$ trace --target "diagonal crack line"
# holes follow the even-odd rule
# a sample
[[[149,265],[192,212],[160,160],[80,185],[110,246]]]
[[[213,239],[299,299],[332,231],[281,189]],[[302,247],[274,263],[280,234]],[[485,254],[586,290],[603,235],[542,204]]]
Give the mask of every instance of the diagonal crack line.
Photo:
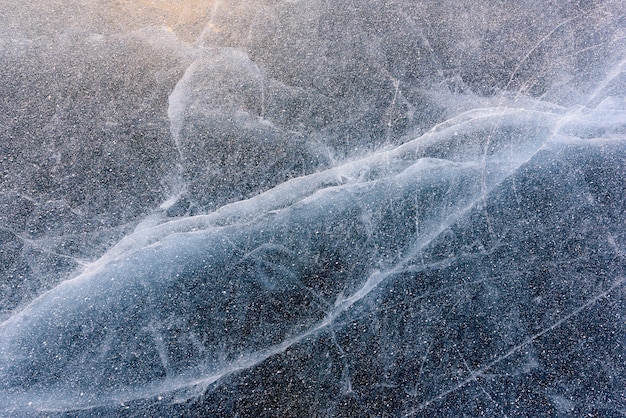
[[[586,309],[592,306],[601,299],[608,297],[611,292],[623,286],[626,281],[626,276],[615,280],[611,286],[606,290],[598,294],[571,312],[541,331],[529,337],[518,345],[512,347],[506,352],[488,364],[470,373],[470,377],[462,381],[434,397],[426,401],[414,408],[402,417],[409,417],[424,409],[433,403],[444,398],[451,393],[459,389],[475,380],[477,375],[481,375],[496,365],[519,351],[544,335],[552,331],[570,319],[576,316]]]

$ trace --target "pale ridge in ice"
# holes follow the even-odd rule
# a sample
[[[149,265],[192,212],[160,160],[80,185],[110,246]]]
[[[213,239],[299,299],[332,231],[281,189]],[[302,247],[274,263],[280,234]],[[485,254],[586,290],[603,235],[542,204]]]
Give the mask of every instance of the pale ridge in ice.
[[[137,229],[79,275],[47,292],[0,325],[0,405],[7,409],[62,410],[109,405],[173,393],[185,399],[224,377],[254,367],[269,358],[323,332],[373,292],[389,277],[414,269],[422,249],[479,203],[494,189],[542,150],[575,141],[576,135],[594,125],[594,110],[579,108],[542,111],[503,107],[471,110],[445,122],[413,141],[318,173],[293,179],[255,197],[224,206],[206,215],[175,220]],[[361,266],[366,270],[343,275],[343,291],[323,296],[320,289],[306,287],[299,281],[316,246],[332,244],[333,235],[322,229],[328,225],[345,229],[355,248],[341,248],[339,257],[357,257],[368,250],[386,254],[388,246],[399,246],[397,250]],[[313,298],[316,302],[282,323],[261,323],[248,336],[231,329],[216,336],[198,334],[215,322],[217,328],[223,315],[240,315],[245,326],[246,304],[288,290]],[[419,226],[406,240],[376,236],[367,218],[381,205],[404,205],[406,197],[425,193],[436,197],[414,209]],[[624,107],[619,105],[614,113],[603,112],[603,133],[610,141],[611,133],[624,130]],[[230,290],[235,279],[242,305],[221,309],[219,302]],[[555,323],[554,328],[624,283],[620,278],[611,287]],[[143,361],[130,367],[125,359],[139,351]],[[199,308],[203,310],[204,327],[193,325]],[[173,329],[181,334],[175,339],[167,334]],[[191,289],[189,294],[172,293],[178,289]],[[616,102],[602,102],[613,108]],[[277,335],[266,334],[274,328]],[[518,350],[529,341],[511,349]]]

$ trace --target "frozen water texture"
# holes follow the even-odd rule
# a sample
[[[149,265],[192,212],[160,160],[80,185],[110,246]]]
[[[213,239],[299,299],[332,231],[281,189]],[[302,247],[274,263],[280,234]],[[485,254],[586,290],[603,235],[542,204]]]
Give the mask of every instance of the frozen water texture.
[[[101,18],[78,14],[70,26],[53,1],[13,17],[11,2],[3,7],[7,21],[23,18],[25,25],[5,24],[1,37],[3,91],[0,244],[2,322],[0,326],[0,411],[7,416],[374,416],[619,416],[626,412],[625,322],[626,242],[626,84],[625,9],[619,2],[496,5],[418,4],[407,2],[234,2],[183,1],[175,7],[155,1],[152,12],[91,2],[84,9]],[[49,64],[50,71],[30,65],[39,61]]]

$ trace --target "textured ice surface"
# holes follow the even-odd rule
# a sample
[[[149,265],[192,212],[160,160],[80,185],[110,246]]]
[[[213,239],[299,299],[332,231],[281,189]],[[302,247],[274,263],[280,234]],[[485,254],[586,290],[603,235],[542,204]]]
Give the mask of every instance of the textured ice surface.
[[[0,129],[0,416],[619,416],[626,414],[626,328],[624,302],[626,283],[626,89],[625,9],[620,2],[437,3],[391,2],[192,2],[109,5],[94,0],[81,5],[50,2],[15,13],[20,6],[12,0],[1,6]]]

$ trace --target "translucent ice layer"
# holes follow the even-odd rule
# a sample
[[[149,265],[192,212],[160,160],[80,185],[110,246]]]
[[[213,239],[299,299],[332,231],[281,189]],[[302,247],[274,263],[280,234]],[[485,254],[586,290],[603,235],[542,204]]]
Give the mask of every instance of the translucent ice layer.
[[[361,313],[363,303],[376,305],[381,289],[393,278],[434,268],[423,260],[425,250],[456,224],[489,200],[491,193],[541,153],[555,156],[582,141],[574,136],[594,129],[599,114],[582,108],[537,111],[503,107],[472,110],[399,147],[365,157],[316,174],[293,179],[254,198],[228,205],[213,213],[139,228],[77,277],[59,285],[4,322],[0,329],[0,382],[2,386],[1,406],[10,410],[61,410],[111,405],[175,393],[183,398],[229,375],[249,369],[286,350],[344,326]],[[592,147],[623,147],[623,139],[611,137],[624,132],[624,107],[618,103],[601,106],[603,139],[596,139]],[[613,276],[610,286],[620,287],[625,278]],[[545,175],[542,167],[533,168],[533,176]],[[446,256],[440,263],[452,262]]]
[[[182,416],[186,417],[621,416],[626,410],[626,292],[626,4],[622,0],[484,2],[390,0],[222,1],[205,0],[112,2],[43,0],[32,4],[9,0],[0,3],[0,417]]]

